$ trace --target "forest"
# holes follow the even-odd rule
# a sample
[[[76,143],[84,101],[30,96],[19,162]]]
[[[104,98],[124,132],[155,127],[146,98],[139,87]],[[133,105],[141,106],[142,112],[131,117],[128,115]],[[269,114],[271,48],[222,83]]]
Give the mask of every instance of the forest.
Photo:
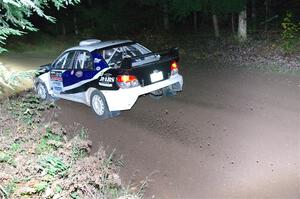
[[[47,13],[57,18],[57,23],[55,28],[39,21],[36,22],[43,31],[55,35],[65,35],[72,34],[76,35],[105,34],[135,33],[143,31],[156,31],[160,32],[167,31],[193,31],[201,33],[205,33],[209,32],[219,38],[222,34],[229,33],[233,34],[238,33],[241,37],[245,37],[246,31],[246,26],[249,33],[263,32],[278,30],[281,26],[281,20],[285,17],[287,12],[291,12],[297,15],[297,12],[300,7],[300,2],[296,1],[270,0],[259,1],[255,0],[248,1],[244,0],[168,0],[161,1],[157,0],[113,0],[109,1],[97,0],[83,0],[80,4],[72,6],[61,12],[51,9]]]
[[[192,32],[200,35],[219,38],[225,35],[233,35],[237,36],[239,40],[243,41],[247,39],[247,35],[257,36],[261,33],[274,33],[281,31],[283,21],[287,16],[292,15],[290,20],[296,24],[299,14],[300,2],[296,1],[270,0],[259,1],[255,0],[168,0],[112,0],[108,1],[100,0],[83,0],[79,3],[78,1],[70,2],[74,5],[64,6],[57,10],[52,4],[43,5],[42,9],[47,17],[41,18],[39,12],[34,12],[29,15],[31,23],[21,27],[18,23],[18,17],[25,16],[27,11],[17,13],[14,17],[13,7],[2,8],[3,16],[2,25],[10,25],[21,31],[28,30],[32,30],[36,27],[43,33],[52,36],[56,36],[97,37],[102,38],[109,35],[128,35],[153,33],[164,34],[188,33]],[[47,20],[54,22],[54,17],[56,24],[48,23]]]

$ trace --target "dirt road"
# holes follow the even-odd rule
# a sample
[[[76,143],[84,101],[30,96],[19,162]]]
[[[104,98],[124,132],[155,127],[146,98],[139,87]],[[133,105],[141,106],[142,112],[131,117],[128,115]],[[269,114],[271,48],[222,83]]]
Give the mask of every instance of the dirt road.
[[[162,99],[157,101],[146,96],[140,98],[132,110],[123,112],[119,117],[104,121],[99,121],[88,107],[76,103],[65,101],[57,101],[60,108],[57,119],[67,126],[72,125],[76,121],[89,128],[89,137],[97,148],[97,143],[101,143],[108,147],[109,152],[115,147],[118,155],[123,155],[125,165],[121,172],[126,184],[132,179],[141,180],[147,176],[152,180],[146,194],[146,198],[190,199],[197,198],[273,198],[285,199],[300,198],[300,78],[295,76],[267,74],[261,74],[240,69],[236,67],[224,67],[207,64],[196,64],[190,65],[186,63],[183,70],[185,83],[184,91],[175,97]]]

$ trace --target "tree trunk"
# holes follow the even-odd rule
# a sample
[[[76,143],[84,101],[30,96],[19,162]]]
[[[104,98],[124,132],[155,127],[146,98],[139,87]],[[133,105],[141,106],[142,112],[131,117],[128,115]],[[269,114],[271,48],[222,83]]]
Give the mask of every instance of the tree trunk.
[[[251,3],[251,17],[253,21],[256,21],[256,15],[257,17],[256,10],[256,0],[252,0]]]
[[[239,17],[238,32],[238,37],[241,42],[243,42],[247,40],[247,16],[246,9],[244,10],[239,13]]]
[[[89,7],[92,7],[92,0],[88,0],[87,2],[88,2]]]
[[[64,22],[62,20],[62,35],[65,36],[66,36],[66,27]]]
[[[235,33],[235,16],[233,12],[231,15],[231,23],[232,33]]]
[[[269,16],[269,0],[265,0],[265,25],[264,29],[265,27],[265,32],[269,31],[268,30],[268,21],[267,23]]]
[[[75,14],[74,13],[73,18],[74,32],[74,33],[77,37],[79,34],[79,32],[77,22],[77,18]]]
[[[164,29],[167,30],[169,29],[169,21],[168,8],[167,1],[165,0],[163,6],[163,15]]]
[[[256,0],[252,0],[251,3],[251,17],[253,26],[253,30],[256,31],[256,24],[257,20],[255,19],[257,19],[256,6]]]
[[[219,27],[217,15],[215,14],[212,15],[213,20],[213,24],[215,36],[217,38],[221,37],[220,36]]]
[[[194,30],[196,33],[198,28],[197,25],[197,13],[195,10],[193,13],[193,24]]]

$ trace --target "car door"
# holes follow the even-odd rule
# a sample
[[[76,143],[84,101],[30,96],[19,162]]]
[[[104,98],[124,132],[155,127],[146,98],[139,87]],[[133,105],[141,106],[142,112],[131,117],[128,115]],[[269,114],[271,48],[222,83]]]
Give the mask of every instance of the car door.
[[[56,61],[52,64],[52,68],[50,72],[50,87],[54,94],[60,94],[64,89],[63,78],[67,73],[68,71],[72,70],[74,55],[75,57],[75,51],[64,52],[58,59],[57,57]]]
[[[92,80],[93,78],[99,71],[95,70],[94,67],[94,60],[92,55],[89,51],[79,50],[75,52],[74,59],[72,63],[72,68],[64,72],[62,76],[63,80],[63,84],[64,90],[65,91],[76,89],[76,91],[80,92],[85,89],[80,89],[84,84]]]

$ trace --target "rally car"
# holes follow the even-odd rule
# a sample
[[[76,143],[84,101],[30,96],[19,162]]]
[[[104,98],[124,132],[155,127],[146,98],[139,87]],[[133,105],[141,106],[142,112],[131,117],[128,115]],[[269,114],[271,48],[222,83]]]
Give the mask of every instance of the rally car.
[[[131,109],[139,96],[149,94],[155,97],[159,97],[163,95],[173,95],[182,90],[183,82],[183,77],[179,74],[178,67],[179,56],[178,49],[174,48],[158,52],[152,52],[148,49],[140,44],[129,40],[103,41],[93,39],[81,41],[77,47],[73,47],[65,51],[52,63],[40,67],[35,80],[35,89],[39,97],[43,100],[47,100],[51,98],[60,98],[86,104],[101,118],[107,118],[112,116],[122,110],[126,110]]]

